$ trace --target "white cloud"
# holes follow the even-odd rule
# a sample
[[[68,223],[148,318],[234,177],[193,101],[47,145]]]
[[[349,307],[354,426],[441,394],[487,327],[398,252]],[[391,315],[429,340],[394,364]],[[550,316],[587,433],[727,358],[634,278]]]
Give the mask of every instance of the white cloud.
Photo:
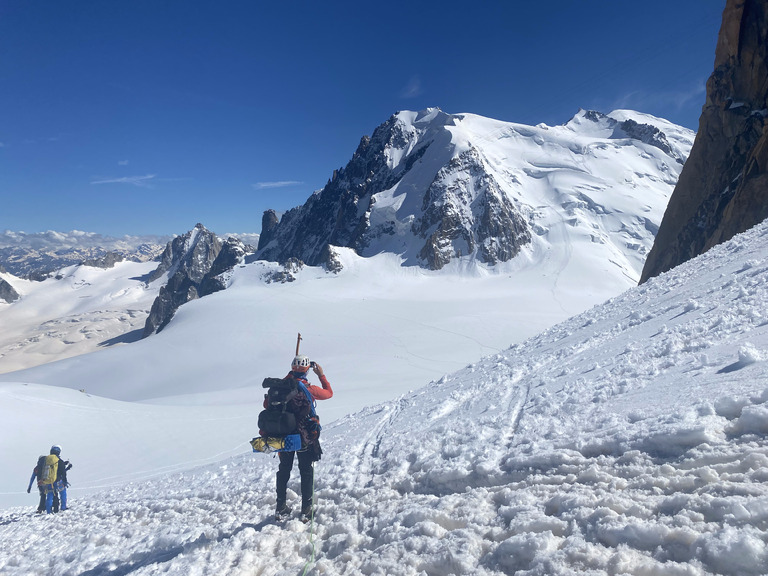
[[[140,187],[147,187],[150,185],[150,181],[156,177],[155,173],[143,176],[134,176],[115,178],[110,178],[95,180],[90,183],[92,184],[129,184]]]
[[[706,92],[706,79],[702,79],[678,90],[662,91],[658,92],[634,91],[624,94],[615,100],[609,108],[614,109],[631,109],[641,111],[646,111],[658,108],[669,108],[678,111],[698,101],[702,101]]]
[[[254,187],[257,189],[261,189],[280,188],[294,186],[304,184],[300,181],[276,181],[274,182],[260,182],[255,184]]]
[[[422,91],[421,78],[417,75],[413,75],[404,88],[401,90],[400,95],[401,98],[414,98],[422,94],[423,90]]]
[[[129,164],[129,160],[120,160],[116,163],[120,166],[126,166]]]

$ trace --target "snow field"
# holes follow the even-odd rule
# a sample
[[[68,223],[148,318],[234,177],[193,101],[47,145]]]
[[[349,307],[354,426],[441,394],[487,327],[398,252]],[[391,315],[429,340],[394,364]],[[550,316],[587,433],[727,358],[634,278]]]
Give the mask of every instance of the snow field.
[[[198,470],[114,488],[97,496],[74,500],[72,512],[41,518],[16,508],[0,515],[0,570],[5,574],[244,574],[284,575],[301,573],[316,546],[311,574],[432,575],[451,574],[745,576],[765,574],[768,561],[768,322],[763,315],[768,275],[768,223],[702,257],[510,348],[382,405],[372,406],[327,425],[323,433],[324,457],[316,466],[317,515],[314,527],[290,519],[284,526],[273,525],[275,458],[245,454]],[[296,508],[300,496],[289,490],[289,500]],[[289,489],[298,490],[297,470]]]
[[[41,283],[4,275],[23,297],[11,305],[0,303],[0,314],[3,329],[0,335],[0,372],[6,373],[82,354],[110,346],[116,343],[139,339],[132,331],[142,330],[147,316],[160,287],[160,282],[147,286],[137,280],[158,266],[153,262],[140,263],[123,262],[108,270],[84,266],[70,266],[59,271],[56,278],[50,278]]]

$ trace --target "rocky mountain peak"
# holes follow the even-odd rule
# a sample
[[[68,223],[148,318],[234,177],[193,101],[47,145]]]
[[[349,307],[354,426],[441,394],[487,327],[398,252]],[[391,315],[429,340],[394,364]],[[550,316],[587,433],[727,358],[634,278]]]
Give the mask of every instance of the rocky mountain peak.
[[[370,137],[363,137],[348,164],[335,171],[325,187],[302,206],[286,212],[278,222],[274,211],[265,212],[258,258],[282,262],[296,258],[310,265],[322,265],[338,271],[338,263],[330,246],[348,247],[365,256],[381,250],[382,243],[403,237],[402,242],[419,244],[411,262],[436,270],[457,256],[475,254],[483,262],[493,263],[510,259],[530,237],[525,220],[500,190],[492,175],[484,170],[480,152],[476,150],[457,157],[444,166],[433,161],[426,168],[422,161],[431,148],[437,156],[450,158],[455,147],[450,129],[462,118],[446,114],[436,107],[417,112],[398,112],[377,128]],[[412,213],[397,214],[380,195],[396,189],[398,194],[415,198],[409,204],[422,207]],[[489,235],[495,230],[503,233],[492,241]]]
[[[200,291],[202,283],[222,249],[222,241],[199,222],[194,228],[185,234],[175,238],[167,244],[159,265],[149,276],[149,282],[157,280],[167,273],[168,279],[155,300],[144,328],[144,337],[162,330],[172,318],[179,306],[201,296]]]

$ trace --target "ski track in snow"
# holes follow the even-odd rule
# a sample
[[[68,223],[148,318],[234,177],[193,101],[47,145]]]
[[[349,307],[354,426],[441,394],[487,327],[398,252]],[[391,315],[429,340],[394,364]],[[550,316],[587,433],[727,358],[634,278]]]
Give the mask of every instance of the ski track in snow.
[[[697,259],[513,347],[383,405],[371,407],[326,426],[323,432],[324,457],[316,466],[317,513],[314,526],[292,519],[280,527],[273,522],[275,457],[248,454],[186,472],[117,487],[98,495],[72,499],[73,510],[52,516],[32,515],[32,506],[0,512],[0,572],[4,575],[160,574],[299,575],[316,549],[308,574],[354,575],[569,575],[756,576],[768,573],[768,290],[768,222]],[[298,509],[298,473],[294,468],[288,502]]]

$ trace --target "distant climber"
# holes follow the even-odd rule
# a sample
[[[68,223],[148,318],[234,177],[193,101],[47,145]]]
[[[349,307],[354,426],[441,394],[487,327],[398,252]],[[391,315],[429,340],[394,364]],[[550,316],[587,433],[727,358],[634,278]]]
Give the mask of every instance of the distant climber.
[[[55,445],[50,448],[50,453],[39,457],[29,482],[27,493],[31,493],[31,488],[36,478],[40,497],[37,513],[42,513],[43,509],[49,514],[54,512],[54,500],[56,500],[56,513],[59,509],[59,499],[56,486],[63,487],[63,505],[62,509],[66,509],[66,471],[71,468],[71,463],[60,460],[61,446]],[[63,476],[63,483],[60,481]]]

